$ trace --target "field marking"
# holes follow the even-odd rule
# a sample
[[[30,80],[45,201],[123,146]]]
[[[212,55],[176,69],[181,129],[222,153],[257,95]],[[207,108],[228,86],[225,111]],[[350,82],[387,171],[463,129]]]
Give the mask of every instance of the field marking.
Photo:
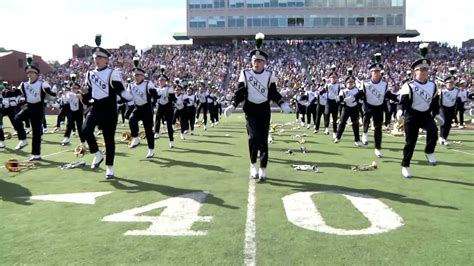
[[[63,202],[70,203],[85,204],[94,205],[96,202],[96,198],[102,196],[112,193],[112,191],[108,191],[104,192],[95,192],[77,193],[59,194],[37,195],[25,197],[18,197],[23,198],[31,200],[40,200],[44,201]]]
[[[313,231],[331,234],[342,235],[368,235],[384,233],[394,230],[404,225],[403,219],[399,215],[383,202],[368,195],[353,192],[339,191],[320,191],[316,192],[299,192],[288,195],[282,198],[287,218],[290,222],[299,227]],[[348,230],[340,228],[335,228],[327,225],[317,207],[317,203],[312,200],[311,195],[325,193],[339,194],[346,197],[359,212],[369,220],[370,226],[364,229],[352,230]]]
[[[255,204],[256,202],[256,196],[255,181],[251,178],[249,178],[248,202],[247,205],[247,215],[245,233],[244,261],[244,264],[248,266],[252,266],[256,265],[256,218],[255,220],[256,214]]]

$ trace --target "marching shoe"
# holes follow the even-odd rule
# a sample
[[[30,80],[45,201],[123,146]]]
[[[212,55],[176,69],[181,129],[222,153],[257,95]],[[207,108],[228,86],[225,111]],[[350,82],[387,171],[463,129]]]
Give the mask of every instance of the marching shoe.
[[[36,161],[41,160],[41,156],[39,155],[32,155],[29,160],[30,161]]]
[[[153,149],[148,149],[148,153],[146,154],[146,158],[150,158],[154,157],[155,153]]]
[[[110,180],[115,178],[113,168],[113,166],[106,166],[106,171],[105,178],[106,180]]]
[[[98,168],[100,164],[101,164],[104,159],[104,154],[103,156],[102,152],[98,151],[95,154],[95,155],[91,164],[91,169],[93,169]]]
[[[429,154],[425,153],[425,155],[430,165],[435,166],[437,163],[436,159],[434,155],[434,153]]]
[[[382,153],[381,150],[377,149],[376,148],[374,152],[377,157],[380,158],[382,157]]]
[[[160,132],[159,134],[158,132],[154,134],[154,139],[159,139],[160,136]]]
[[[185,139],[185,134],[184,133],[180,133],[180,136],[181,140],[185,140],[186,138]]]
[[[356,141],[354,142],[355,146],[360,147],[363,145],[360,141]]]
[[[368,145],[368,133],[363,133],[362,136],[362,142],[364,145]]]
[[[266,180],[267,178],[266,168],[260,168],[259,171],[259,181],[262,182]]]
[[[61,143],[61,145],[64,145],[62,146],[69,144],[70,143],[70,139],[67,137],[65,137]]]
[[[438,142],[440,145],[444,145],[444,140],[445,142],[444,138],[440,137],[439,136]]]
[[[129,145],[128,146],[129,148],[133,148],[138,146],[140,143],[140,139],[139,137],[136,137],[132,138],[132,139]]]
[[[341,141],[337,138],[334,138],[334,143],[336,144],[340,142]]]
[[[402,167],[402,175],[406,178],[410,178],[412,175],[409,167]]]
[[[5,141],[0,141],[0,148],[5,148],[6,146],[4,142]]]
[[[336,133],[333,133],[333,139],[335,139],[337,135]]]
[[[20,140],[20,141],[15,148],[15,150],[19,150],[26,146],[28,144],[26,139],[24,140]]]
[[[329,135],[329,128],[325,128],[324,134],[327,135]]]
[[[204,125],[204,131],[207,131],[207,127],[208,126]]]
[[[310,124],[308,124],[306,128],[309,129],[310,128]]]
[[[256,164],[251,164],[250,169],[250,177],[256,179],[258,179],[259,175],[258,177],[258,169],[259,171],[257,164],[255,163]]]
[[[174,148],[175,146],[174,147],[174,142],[172,141],[170,141],[169,146],[169,148]]]
[[[191,129],[190,135],[194,135],[194,131],[192,130]]]
[[[460,129],[464,129],[464,125],[459,125],[458,128]]]
[[[43,133],[47,133],[48,132],[48,128],[43,128]]]
[[[315,129],[314,132],[314,134],[317,134],[319,131]]]

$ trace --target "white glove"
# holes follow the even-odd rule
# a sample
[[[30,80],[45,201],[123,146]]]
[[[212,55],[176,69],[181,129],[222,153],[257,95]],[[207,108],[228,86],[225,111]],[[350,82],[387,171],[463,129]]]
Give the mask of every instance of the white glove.
[[[10,104],[11,107],[13,107],[17,106],[17,102],[15,101],[11,101]]]
[[[132,97],[131,93],[126,90],[123,90],[120,94],[121,97],[127,101],[129,101],[133,100],[133,95]]]
[[[225,108],[224,113],[225,117],[229,117],[235,109],[234,105],[230,104],[232,105],[229,105],[229,106]]]
[[[287,105],[289,104],[285,102],[280,105],[281,110],[285,113],[291,113],[292,110],[291,109],[289,105]]]
[[[354,96],[350,95],[344,98],[345,103],[346,102],[352,99],[353,97]]]
[[[4,108],[9,108],[10,107],[10,103],[8,99],[3,99],[3,104]]]
[[[439,125],[439,126],[443,126],[445,122],[444,118],[440,115],[439,114],[435,116],[435,118],[437,121]]]
[[[20,103],[24,103],[26,100],[26,98],[24,97],[19,97],[17,102]]]
[[[50,105],[54,108],[58,108],[56,109],[60,108],[60,104],[58,103],[54,103]]]
[[[403,110],[398,110],[396,114],[396,117],[399,122],[403,120]]]

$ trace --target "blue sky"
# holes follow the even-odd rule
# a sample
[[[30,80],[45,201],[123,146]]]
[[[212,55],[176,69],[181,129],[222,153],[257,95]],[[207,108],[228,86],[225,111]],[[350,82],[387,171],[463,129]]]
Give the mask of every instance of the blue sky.
[[[165,44],[176,43],[172,37],[173,32],[186,32],[186,0],[180,0],[80,0],[0,0],[0,14],[3,24],[0,28],[0,47],[32,53],[42,56],[46,60],[58,60],[62,63],[72,56],[72,45],[76,43],[80,45],[88,44],[93,46],[95,33],[100,33],[104,36],[102,46],[109,48],[117,47],[127,42],[140,49],[148,47],[154,44]],[[474,37],[474,21],[471,14],[474,9],[474,0],[452,0],[450,5],[446,5],[447,1],[435,0],[407,0],[407,29],[417,29],[422,35],[414,40],[447,42],[453,45],[460,46],[461,42]],[[8,28],[8,21],[13,21],[12,26]]]

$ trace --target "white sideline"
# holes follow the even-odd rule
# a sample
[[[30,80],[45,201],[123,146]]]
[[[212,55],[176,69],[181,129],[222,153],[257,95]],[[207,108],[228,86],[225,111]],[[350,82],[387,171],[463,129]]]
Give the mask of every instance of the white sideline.
[[[256,237],[255,206],[256,198],[255,181],[253,178],[249,178],[248,202],[247,207],[247,215],[245,233],[244,261],[244,264],[248,266],[256,266]]]

